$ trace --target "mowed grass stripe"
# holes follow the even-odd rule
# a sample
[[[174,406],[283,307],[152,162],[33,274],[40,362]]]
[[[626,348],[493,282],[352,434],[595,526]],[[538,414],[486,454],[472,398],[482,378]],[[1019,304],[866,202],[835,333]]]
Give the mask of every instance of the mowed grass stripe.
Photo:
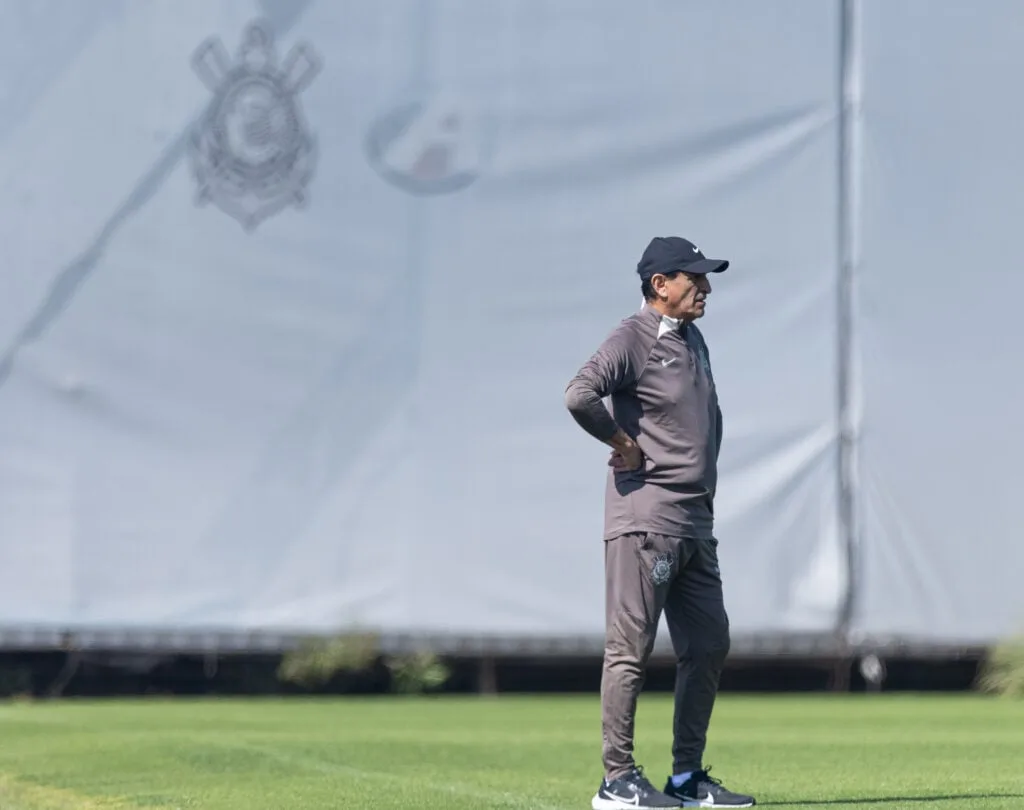
[[[138,806],[119,799],[89,797],[68,790],[18,782],[8,775],[0,774],[0,810],[123,810]]]
[[[552,810],[586,807],[600,777],[600,709],[594,696],[501,698],[255,699],[72,701],[0,706],[0,773],[10,774],[0,810],[93,810],[129,806],[222,810],[353,808]],[[969,696],[724,696],[716,708],[707,752],[714,773],[769,806],[964,808],[975,809],[1024,808],[1024,703]],[[636,755],[659,786],[668,772],[672,704],[668,695],[645,694],[640,701]]]

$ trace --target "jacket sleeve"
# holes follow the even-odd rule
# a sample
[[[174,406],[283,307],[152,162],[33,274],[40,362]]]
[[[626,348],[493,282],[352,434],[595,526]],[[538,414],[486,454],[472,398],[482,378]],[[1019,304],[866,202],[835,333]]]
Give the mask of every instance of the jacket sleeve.
[[[588,433],[603,442],[610,440],[618,431],[619,427],[603,402],[604,398],[623,388],[635,383],[639,372],[632,345],[635,341],[632,329],[624,324],[610,334],[569,383],[565,392],[565,404],[575,421]]]

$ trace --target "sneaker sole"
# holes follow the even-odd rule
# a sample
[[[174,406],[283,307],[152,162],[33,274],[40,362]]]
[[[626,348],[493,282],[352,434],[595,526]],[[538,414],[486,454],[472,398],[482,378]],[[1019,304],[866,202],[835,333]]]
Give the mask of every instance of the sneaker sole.
[[[683,800],[682,807],[687,808],[749,808],[754,806],[754,802],[741,804],[718,804],[711,800]]]
[[[611,799],[605,799],[596,794],[592,800],[591,804],[592,810],[672,810],[683,807],[682,804],[666,807],[655,807],[648,805],[639,805]]]

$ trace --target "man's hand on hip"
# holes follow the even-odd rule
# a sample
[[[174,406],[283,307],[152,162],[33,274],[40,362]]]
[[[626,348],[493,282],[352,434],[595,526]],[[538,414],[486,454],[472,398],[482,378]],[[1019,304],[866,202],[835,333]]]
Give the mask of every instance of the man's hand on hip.
[[[613,448],[608,465],[620,472],[639,470],[643,465],[644,457],[640,447],[626,434],[620,430],[608,443]]]

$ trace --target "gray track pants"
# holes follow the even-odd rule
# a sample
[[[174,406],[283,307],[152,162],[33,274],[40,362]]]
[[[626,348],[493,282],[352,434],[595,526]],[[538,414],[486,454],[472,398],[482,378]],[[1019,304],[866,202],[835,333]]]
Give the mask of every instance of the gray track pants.
[[[665,615],[677,661],[673,734],[673,774],[701,768],[707,732],[722,669],[730,644],[728,620],[724,605],[715,540],[698,540],[635,532],[605,542],[606,598],[606,635],[602,687],[603,760],[607,779],[618,778],[634,766],[633,745],[635,711],[662,611]]]

